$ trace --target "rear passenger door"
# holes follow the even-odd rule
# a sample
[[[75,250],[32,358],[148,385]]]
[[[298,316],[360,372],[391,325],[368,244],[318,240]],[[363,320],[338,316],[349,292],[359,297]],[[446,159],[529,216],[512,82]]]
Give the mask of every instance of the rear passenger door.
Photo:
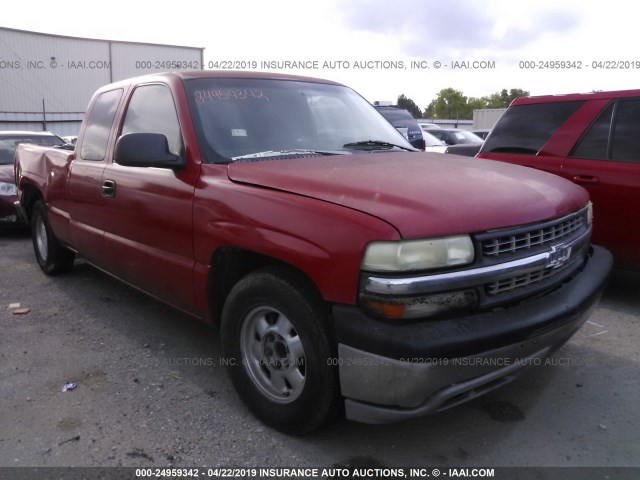
[[[51,210],[52,222],[59,221],[61,226],[57,231],[64,232],[68,230],[71,240],[63,233],[61,237],[73,245],[86,258],[92,262],[99,263],[103,250],[103,219],[102,210],[105,205],[105,199],[102,194],[102,176],[110,154],[109,141],[113,131],[112,127],[123,95],[123,89],[114,89],[100,94],[95,100],[89,112],[75,152],[67,185],[67,195],[60,196],[60,206]]]
[[[605,245],[614,253],[618,266],[640,268],[640,99],[621,99],[608,105],[595,120],[565,161],[565,176],[584,187],[588,190],[594,205],[594,243]]]

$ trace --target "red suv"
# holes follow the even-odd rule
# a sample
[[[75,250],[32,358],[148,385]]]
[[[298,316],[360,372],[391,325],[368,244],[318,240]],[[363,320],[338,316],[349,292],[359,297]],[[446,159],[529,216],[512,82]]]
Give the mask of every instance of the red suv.
[[[614,253],[617,266],[625,269],[640,270],[640,174],[640,90],[631,90],[583,94],[553,95],[515,99],[485,141],[477,157],[509,162],[543,170],[559,175],[585,187],[589,191],[594,207],[594,243],[604,245]]]

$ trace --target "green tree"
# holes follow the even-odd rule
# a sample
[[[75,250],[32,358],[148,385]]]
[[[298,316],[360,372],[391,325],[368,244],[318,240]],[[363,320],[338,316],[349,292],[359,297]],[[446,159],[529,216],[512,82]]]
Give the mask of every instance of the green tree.
[[[398,96],[397,103],[398,107],[408,110],[412,115],[416,119],[422,118],[422,113],[420,107],[411,99],[407,97],[403,94]]]
[[[483,108],[504,108],[508,107],[511,102],[516,98],[527,96],[529,96],[530,92],[520,89],[512,89],[508,91],[505,89],[486,97],[482,97],[486,100],[487,106]]]
[[[470,110],[471,112],[471,119],[473,116],[473,111],[479,109],[484,109],[488,108],[488,103],[485,97],[478,98],[470,97],[467,102]]]
[[[432,111],[432,118],[451,119],[460,119],[471,118],[472,114],[468,104],[468,99],[461,91],[450,88],[445,88],[440,91],[437,96],[429,105],[426,109]]]
[[[473,110],[492,108],[507,108],[513,99],[530,95],[530,92],[520,89],[505,89],[490,95],[478,98],[472,97],[466,97],[461,91],[450,88],[445,88],[440,91],[435,99],[431,101],[423,113],[422,118],[461,119],[473,119]]]

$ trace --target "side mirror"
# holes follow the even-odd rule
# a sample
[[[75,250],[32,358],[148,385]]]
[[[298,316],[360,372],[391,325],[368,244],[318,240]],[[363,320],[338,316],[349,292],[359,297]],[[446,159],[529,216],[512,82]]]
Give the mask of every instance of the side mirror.
[[[173,169],[179,169],[185,167],[185,162],[181,157],[170,152],[166,136],[162,134],[150,133],[132,133],[121,136],[117,141],[115,148],[115,160],[119,165],[134,167],[151,167]]]

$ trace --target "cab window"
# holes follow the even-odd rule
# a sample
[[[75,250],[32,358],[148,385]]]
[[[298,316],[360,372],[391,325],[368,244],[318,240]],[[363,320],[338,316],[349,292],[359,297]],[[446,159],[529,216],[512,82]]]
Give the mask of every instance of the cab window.
[[[174,102],[170,89],[166,85],[154,84],[139,86],[134,92],[128,106],[121,133],[123,135],[131,133],[156,133],[166,135],[170,152],[176,155],[181,155],[183,145],[180,128]]]
[[[106,153],[109,136],[111,132],[118,105],[123,94],[123,89],[119,89],[101,93],[97,98],[88,116],[80,153],[82,159],[89,160],[100,161],[104,159]]]

